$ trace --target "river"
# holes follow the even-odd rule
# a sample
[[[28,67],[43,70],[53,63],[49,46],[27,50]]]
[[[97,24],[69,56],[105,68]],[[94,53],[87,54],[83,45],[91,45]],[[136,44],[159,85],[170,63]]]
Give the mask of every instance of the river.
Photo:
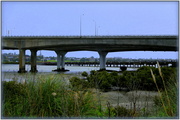
[[[76,76],[81,74],[82,72],[87,71],[85,72],[90,73],[91,70],[99,70],[99,67],[94,67],[78,66],[65,66],[65,70],[66,69],[70,71],[62,72],[53,72],[52,70],[58,69],[57,68],[57,66],[53,65],[37,65],[37,67],[38,73],[36,74],[65,74],[73,76],[74,75]],[[17,73],[19,69],[19,65],[17,64],[2,64],[2,80],[9,81],[14,80],[12,79],[18,76],[22,76],[21,77],[24,75]],[[120,71],[120,68],[118,67],[106,67],[107,71],[108,70]],[[127,68],[127,71],[133,71],[137,70],[137,68]],[[26,65],[26,71],[30,71],[31,67],[30,65]]]
[[[78,66],[66,66],[64,67],[68,70],[71,70],[64,73],[73,73],[87,71],[85,72],[90,72],[92,70],[99,70],[99,67],[94,67]],[[2,64],[2,72],[17,72],[19,69],[19,65],[17,64]],[[52,72],[52,70],[54,70],[58,67],[54,65],[37,65],[37,68],[38,72]],[[111,70],[120,71],[120,68],[118,67],[106,67],[107,70]],[[127,71],[132,71],[137,70],[137,68],[127,68]],[[26,70],[29,71],[30,71],[31,66],[30,65],[26,65]]]
[[[82,72],[87,71],[85,72],[90,73],[91,70],[99,70],[99,67],[94,67],[78,66],[65,66],[65,70],[66,69],[70,71],[62,72],[53,72],[52,70],[58,69],[57,68],[57,66],[53,65],[37,65],[37,67],[38,73],[36,74],[65,74],[73,76],[76,75],[74,76],[80,75]],[[16,76],[24,76],[21,74],[17,73],[19,69],[19,65],[17,64],[2,64],[2,80],[9,81],[14,80],[12,79]],[[120,71],[120,68],[118,67],[106,67],[107,71],[108,70]],[[137,70],[137,68],[127,68],[127,71],[133,71]],[[26,71],[30,71],[31,67],[30,65],[26,65]]]

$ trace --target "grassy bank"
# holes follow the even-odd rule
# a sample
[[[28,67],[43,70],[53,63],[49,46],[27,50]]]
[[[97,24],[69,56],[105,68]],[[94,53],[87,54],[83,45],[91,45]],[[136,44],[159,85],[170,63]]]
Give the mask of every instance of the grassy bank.
[[[22,83],[19,83],[15,81],[5,82],[3,82],[3,116],[6,117],[28,117],[32,118],[37,117],[85,117],[98,116],[96,112],[93,112],[98,110],[97,101],[96,99],[90,91],[75,91],[71,90],[71,86],[70,86],[58,75],[41,76],[43,75],[39,76],[36,76],[36,78],[27,78],[27,80]]]
[[[95,71],[91,71],[89,75],[86,72],[82,73],[82,79],[77,77],[73,77],[68,81],[62,75],[58,74],[26,74],[25,79],[20,82],[15,81],[17,80],[7,82],[3,81],[2,111],[3,111],[2,116],[6,118],[18,117],[23,118],[73,118],[75,117],[82,118],[138,118],[177,117],[177,77],[174,71],[176,69],[166,68],[161,69],[149,68],[139,68],[136,72],[125,72],[121,75],[114,72],[110,73],[103,71],[99,72]],[[124,91],[124,94],[129,95],[128,99],[130,107],[128,108],[120,102],[119,104],[119,99],[121,99],[120,91],[116,91],[116,95],[114,92],[107,92],[111,86],[114,86],[122,88],[128,88],[128,91]],[[143,90],[156,91],[160,93],[154,98],[149,95],[149,92],[145,93],[143,99],[142,96],[143,92],[139,92],[139,90]],[[152,105],[154,104],[153,109],[148,108],[149,105],[151,105],[148,99],[155,99]],[[139,104],[145,104],[144,107],[139,108]],[[109,98],[106,95],[111,94]],[[164,84],[163,80],[167,80]],[[112,101],[114,101],[114,105],[113,106]],[[168,75],[168,78],[165,76]],[[156,82],[153,80],[156,79]],[[145,87],[150,86],[152,87]]]

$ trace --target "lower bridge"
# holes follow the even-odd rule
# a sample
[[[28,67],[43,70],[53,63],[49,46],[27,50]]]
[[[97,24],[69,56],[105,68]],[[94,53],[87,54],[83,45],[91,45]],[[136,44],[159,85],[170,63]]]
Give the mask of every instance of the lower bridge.
[[[158,62],[106,62],[106,67],[124,67],[133,68],[137,68],[145,66],[156,67],[157,63]],[[100,63],[98,62],[65,62],[65,65],[68,66],[80,66],[95,67],[99,67],[100,65]],[[159,61],[160,66],[170,66],[174,67],[176,66],[176,62],[175,61],[165,62],[164,61],[162,62]],[[48,65],[57,65],[57,63],[55,62],[43,62],[45,63],[41,63],[39,64]]]

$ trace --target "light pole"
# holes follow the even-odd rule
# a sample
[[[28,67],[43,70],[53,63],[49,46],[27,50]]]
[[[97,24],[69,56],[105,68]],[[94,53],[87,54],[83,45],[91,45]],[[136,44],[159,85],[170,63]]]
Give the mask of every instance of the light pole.
[[[8,29],[8,37],[10,35],[10,31]]]
[[[93,20],[95,24],[95,37],[96,35],[96,22],[97,21]]]
[[[97,32],[97,36],[98,34],[98,29],[101,27],[99,26],[98,25]]]
[[[83,13],[80,17],[80,38],[82,34],[81,32],[82,28],[81,29],[81,25],[82,27],[81,22],[82,24],[81,19],[84,14]]]

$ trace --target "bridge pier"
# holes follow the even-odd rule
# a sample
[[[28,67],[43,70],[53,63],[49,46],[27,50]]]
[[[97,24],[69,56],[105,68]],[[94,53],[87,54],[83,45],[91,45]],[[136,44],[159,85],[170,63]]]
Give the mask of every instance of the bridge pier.
[[[37,50],[33,49],[29,50],[31,51],[31,68],[30,72],[38,72],[37,67]]]
[[[25,49],[19,49],[19,69],[18,73],[23,73],[27,72],[25,69]]]
[[[55,51],[57,55],[57,69],[52,71],[59,71],[57,72],[63,71],[67,71],[69,70],[65,70],[65,54],[68,52],[62,51],[55,50],[57,51]]]
[[[106,70],[106,56],[108,53],[109,52],[98,51],[100,58],[100,70]]]

